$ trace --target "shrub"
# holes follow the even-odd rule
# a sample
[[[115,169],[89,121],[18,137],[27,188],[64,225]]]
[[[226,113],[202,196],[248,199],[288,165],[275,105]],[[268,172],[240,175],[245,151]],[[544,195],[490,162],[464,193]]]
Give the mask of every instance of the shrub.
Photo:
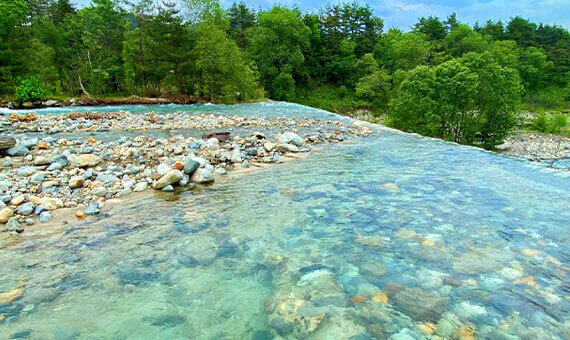
[[[36,77],[28,77],[30,78],[19,79],[18,84],[15,89],[15,99],[21,102],[26,102],[38,100],[45,98],[46,92]]]
[[[544,113],[539,113],[534,119],[531,124],[531,129],[535,131],[543,133],[558,134],[562,132],[565,128],[568,123],[567,115],[560,113],[558,114],[548,115]]]

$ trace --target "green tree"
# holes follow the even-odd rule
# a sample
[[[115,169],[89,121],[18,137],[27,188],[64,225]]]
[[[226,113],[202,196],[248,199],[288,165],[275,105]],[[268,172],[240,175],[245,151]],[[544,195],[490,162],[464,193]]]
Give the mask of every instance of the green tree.
[[[481,117],[481,121],[476,142],[488,148],[491,148],[501,143],[515,125],[514,113],[519,102],[523,91],[517,70],[502,67],[494,60],[491,54],[487,53],[480,54],[474,53],[469,53],[463,58],[463,62],[470,70],[476,74],[478,78],[477,95],[475,105],[478,112]]]
[[[371,73],[360,78],[356,85],[356,95],[360,98],[370,103],[373,108],[377,108],[383,110],[387,108],[390,94],[391,78],[385,70],[376,69]]]
[[[247,39],[246,30],[252,27],[256,24],[256,15],[255,11],[246,6],[242,0],[240,3],[233,3],[228,12],[229,18],[230,29],[229,30],[229,36],[237,43],[238,47],[242,49],[246,48],[247,44]]]
[[[195,61],[194,70],[194,76],[196,80],[195,93],[210,100],[226,102],[230,103],[254,98],[256,85],[254,74],[247,62],[245,56],[239,49],[235,42],[227,37],[225,30],[212,22],[201,22],[196,28],[197,42],[192,54]]]
[[[423,17],[420,18],[418,23],[415,23],[414,30],[425,35],[429,40],[443,40],[447,33],[447,29],[438,17],[431,16],[427,18]]]
[[[451,55],[455,57],[460,57],[469,52],[482,52],[488,49],[488,43],[483,37],[473,30],[467,25],[463,24],[459,24],[456,28],[451,31],[445,39],[446,46]]]
[[[516,41],[520,46],[525,47],[531,46],[535,45],[535,36],[537,28],[536,24],[530,22],[530,21],[519,16],[516,16],[509,21],[506,28],[506,36],[510,39]]]
[[[554,66],[552,62],[547,60],[547,56],[542,50],[535,47],[529,47],[522,50],[520,57],[520,61],[519,72],[523,82],[524,88],[529,92],[534,92],[545,87],[548,76]]]
[[[387,34],[383,36],[374,49],[374,55],[380,61],[380,65],[388,70],[392,73],[399,69],[404,70],[411,70],[417,66],[426,64],[431,51],[431,46],[423,34],[414,32],[412,33],[403,33],[399,30],[391,29]]]
[[[306,78],[306,73],[303,66],[304,60],[303,50],[307,50],[309,46],[310,29],[303,23],[299,11],[277,6],[268,11],[260,12],[258,16],[258,27],[253,28],[248,31],[249,39],[249,52],[256,62],[262,84],[269,92],[270,97],[277,100],[284,100],[291,99],[294,94],[294,84]]]

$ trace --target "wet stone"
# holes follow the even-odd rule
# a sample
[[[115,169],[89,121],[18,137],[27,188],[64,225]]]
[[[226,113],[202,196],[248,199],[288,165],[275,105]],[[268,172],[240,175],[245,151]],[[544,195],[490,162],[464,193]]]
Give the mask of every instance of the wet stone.
[[[395,284],[390,284],[386,289],[389,299],[398,310],[417,321],[431,321],[436,322],[446,309],[447,302],[445,298],[440,297],[422,289],[414,287],[412,288]]]

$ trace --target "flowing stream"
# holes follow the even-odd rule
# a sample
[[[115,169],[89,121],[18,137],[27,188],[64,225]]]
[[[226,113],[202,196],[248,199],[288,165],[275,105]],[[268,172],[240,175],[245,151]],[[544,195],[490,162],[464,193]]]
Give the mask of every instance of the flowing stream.
[[[29,241],[0,250],[0,291],[23,288],[22,298],[0,306],[4,319],[0,324],[0,338],[63,339],[238,339],[308,338],[323,339],[426,339],[433,333],[447,339],[568,339],[570,335],[569,263],[570,179],[567,172],[546,168],[472,148],[384,129],[380,133],[313,151],[309,157],[247,173],[231,174],[211,186],[181,193],[159,193],[126,203],[97,218],[71,224],[65,233]],[[265,103],[230,106],[203,105],[185,106],[170,105],[81,108],[85,110],[126,110],[143,113],[152,110],[158,112],[187,111],[264,116],[289,116],[348,120],[326,112],[288,103]],[[38,112],[67,112],[66,108],[43,110]]]

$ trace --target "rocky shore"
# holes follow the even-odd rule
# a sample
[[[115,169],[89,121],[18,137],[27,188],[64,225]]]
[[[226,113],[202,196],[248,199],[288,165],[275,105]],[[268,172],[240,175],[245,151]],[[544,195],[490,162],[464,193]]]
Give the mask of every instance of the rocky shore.
[[[524,158],[533,161],[538,161],[545,162],[563,159],[570,159],[570,138],[561,136],[547,134],[520,132],[508,137],[503,144],[497,146],[498,151],[503,154],[510,156]]]
[[[310,152],[314,144],[341,142],[350,137],[370,134],[371,130],[359,122],[350,125],[337,121],[320,121],[308,119],[272,118],[248,118],[235,116],[197,115],[182,112],[164,115],[151,114],[145,115],[122,112],[104,113],[72,113],[65,115],[12,114],[6,117],[0,117],[0,129],[3,135],[15,137],[16,145],[2,151],[0,179],[0,223],[12,234],[22,233],[27,226],[50,221],[55,211],[65,208],[74,209],[76,218],[80,220],[99,213],[107,200],[121,198],[150,189],[171,192],[177,187],[191,189],[197,185],[212,184],[217,176],[222,176],[233,170],[247,168],[257,163],[266,164],[280,163],[284,154]],[[241,129],[242,135],[220,134],[200,137],[204,131],[224,131],[224,129]],[[151,132],[168,131],[172,138],[153,137]],[[104,140],[97,138],[101,133],[113,133]],[[121,135],[126,131],[135,132],[131,138]],[[199,135],[197,137],[185,136],[182,132]]]
[[[162,98],[133,96],[121,98],[99,98],[85,97],[75,98],[39,100],[27,102],[22,102],[8,101],[4,102],[0,101],[0,107],[6,107],[10,109],[31,109],[55,107],[70,106],[92,106],[115,105],[142,105],[165,104],[191,104],[203,102],[203,100],[195,96],[189,95],[178,95]]]

